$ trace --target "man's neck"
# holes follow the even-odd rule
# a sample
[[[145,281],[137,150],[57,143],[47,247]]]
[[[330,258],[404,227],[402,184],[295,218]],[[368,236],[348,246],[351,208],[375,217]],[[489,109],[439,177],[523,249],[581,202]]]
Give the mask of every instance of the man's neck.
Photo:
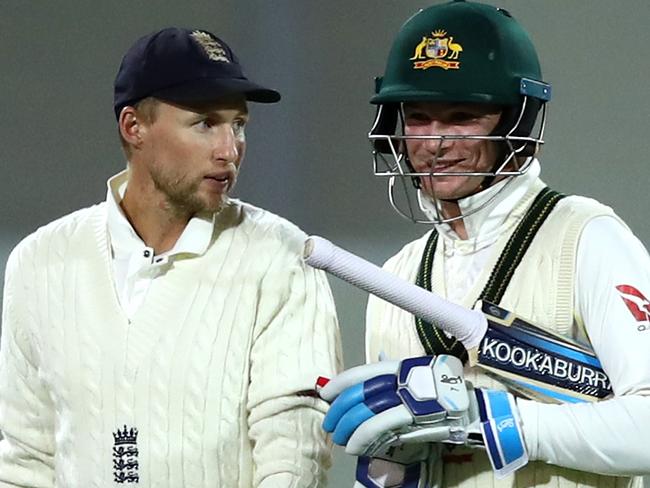
[[[463,218],[459,218],[461,215],[460,207],[458,203],[449,201],[442,201],[441,207],[443,216],[445,219],[456,218],[456,219],[449,222],[451,228],[461,240],[465,240],[469,238]]]
[[[153,248],[156,255],[172,250],[190,219],[191,215],[179,215],[170,208],[168,203],[159,195],[153,194],[145,189],[138,189],[129,181],[124,197],[120,203],[122,210],[136,232],[148,247]]]

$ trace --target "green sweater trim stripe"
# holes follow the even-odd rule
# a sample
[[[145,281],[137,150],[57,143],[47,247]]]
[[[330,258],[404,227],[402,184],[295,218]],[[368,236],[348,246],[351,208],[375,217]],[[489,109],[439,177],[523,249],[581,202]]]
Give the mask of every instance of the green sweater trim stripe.
[[[547,188],[541,190],[506,245],[481,294],[479,299],[495,304],[499,304],[516,269],[521,262],[525,253],[528,249],[538,231],[557,203],[566,196]]]

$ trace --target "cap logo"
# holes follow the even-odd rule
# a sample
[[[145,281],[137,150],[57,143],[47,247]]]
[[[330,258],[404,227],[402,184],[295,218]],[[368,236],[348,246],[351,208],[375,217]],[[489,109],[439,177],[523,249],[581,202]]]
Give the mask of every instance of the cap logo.
[[[414,49],[414,53],[410,60],[414,61],[413,68],[423,70],[436,67],[446,70],[460,68],[459,54],[464,50],[459,43],[453,41],[453,36],[447,36],[447,32],[442,29],[438,29],[431,32],[431,37],[423,36],[421,40]]]
[[[230,63],[230,59],[228,59],[226,51],[216,39],[208,33],[197,30],[194,30],[190,35],[195,42],[203,48],[208,58],[214,61],[220,61]]]

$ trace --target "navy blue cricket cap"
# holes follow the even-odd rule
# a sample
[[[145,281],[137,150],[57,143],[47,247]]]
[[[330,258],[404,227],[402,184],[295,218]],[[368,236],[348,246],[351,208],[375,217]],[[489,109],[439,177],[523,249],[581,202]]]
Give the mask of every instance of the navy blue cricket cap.
[[[115,80],[114,93],[114,108],[117,119],[123,107],[134,104],[143,99],[150,96],[166,101],[180,103],[193,103],[214,101],[230,95],[241,94],[249,101],[265,103],[273,103],[279,101],[281,97],[280,93],[252,82],[246,78],[235,55],[228,45],[212,33],[204,30],[193,30],[181,28],[167,28],[138,39],[124,56]]]

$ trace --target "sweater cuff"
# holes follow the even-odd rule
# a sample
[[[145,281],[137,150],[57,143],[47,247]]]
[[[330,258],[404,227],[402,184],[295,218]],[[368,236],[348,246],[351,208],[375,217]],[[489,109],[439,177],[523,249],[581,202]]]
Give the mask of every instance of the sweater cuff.
[[[539,459],[538,455],[539,437],[539,415],[537,402],[518,398],[516,401],[523,427],[522,428],[524,440],[529,457],[531,461]]]
[[[258,486],[258,488],[287,488],[296,486],[294,476],[289,473],[278,473],[264,478]]]

